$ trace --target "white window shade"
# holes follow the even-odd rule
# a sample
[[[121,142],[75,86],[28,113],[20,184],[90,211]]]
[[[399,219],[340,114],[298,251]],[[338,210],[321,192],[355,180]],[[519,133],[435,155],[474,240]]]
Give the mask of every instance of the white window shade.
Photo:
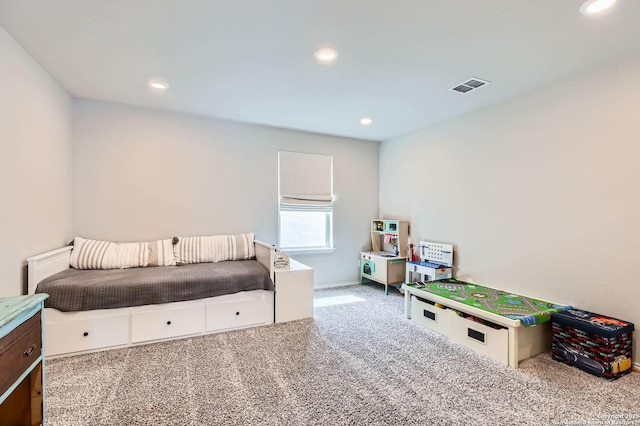
[[[319,210],[332,209],[332,157],[324,155],[279,151],[279,172],[280,204],[282,209],[303,210]]]

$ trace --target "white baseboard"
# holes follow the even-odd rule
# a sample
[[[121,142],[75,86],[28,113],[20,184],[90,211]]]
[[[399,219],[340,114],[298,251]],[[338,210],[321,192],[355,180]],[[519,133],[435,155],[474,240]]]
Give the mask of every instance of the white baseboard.
[[[355,281],[353,282],[335,283],[315,284],[314,286],[314,290],[332,288],[349,286],[359,284],[361,283],[359,281]]]
[[[640,372],[640,363],[633,363],[633,370],[637,372]]]

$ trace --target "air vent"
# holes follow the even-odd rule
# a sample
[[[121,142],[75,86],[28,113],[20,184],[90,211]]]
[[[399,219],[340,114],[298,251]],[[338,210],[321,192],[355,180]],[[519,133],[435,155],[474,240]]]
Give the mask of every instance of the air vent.
[[[484,80],[476,78],[472,78],[454,87],[453,87],[448,90],[452,91],[464,94],[490,83],[489,81]]]
[[[462,93],[465,93],[474,89],[475,88],[464,85],[460,85],[450,89],[450,90]]]

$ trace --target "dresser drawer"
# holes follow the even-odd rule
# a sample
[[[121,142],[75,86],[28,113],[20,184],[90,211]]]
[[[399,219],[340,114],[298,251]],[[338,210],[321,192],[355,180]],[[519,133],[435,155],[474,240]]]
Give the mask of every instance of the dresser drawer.
[[[79,312],[71,317],[57,322],[54,315],[49,316],[45,309],[45,356],[54,356],[69,353],[94,350],[104,348],[128,344],[129,338],[129,314],[110,315],[106,314],[102,317],[87,318],[84,312]]]
[[[237,328],[242,328],[252,325],[273,323],[273,311],[268,312],[265,308],[265,295],[261,295],[257,297],[247,297],[246,299],[214,303],[208,304],[206,308],[206,319],[207,331],[219,331]]]
[[[450,316],[451,312],[446,309],[425,302],[412,295],[411,298],[411,319],[418,323],[444,335],[448,335],[451,321]]]
[[[131,339],[132,343],[164,339],[173,337],[203,333],[205,329],[205,306],[191,306],[187,307],[166,310],[152,310],[140,312],[136,312],[132,314],[132,330]]]
[[[507,328],[502,328],[496,329],[477,322],[472,321],[467,318],[455,317],[452,320],[449,336],[455,341],[474,350],[479,353],[486,355],[508,366],[509,347],[508,343],[509,339]]]
[[[32,317],[17,327],[6,336],[0,339],[0,396],[40,357],[42,349],[41,315],[39,311]]]

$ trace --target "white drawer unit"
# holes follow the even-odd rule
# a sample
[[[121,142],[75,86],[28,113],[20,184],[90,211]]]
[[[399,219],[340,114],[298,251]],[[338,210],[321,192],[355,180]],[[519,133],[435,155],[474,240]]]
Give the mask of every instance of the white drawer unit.
[[[57,357],[119,347],[123,347],[176,338],[192,336],[234,329],[270,324],[274,323],[274,292],[266,290],[249,291],[197,300],[103,310],[76,312],[63,312],[53,309],[44,309],[44,337],[46,342],[45,349],[47,357]]]
[[[454,311],[450,310],[451,319],[450,327],[447,334],[451,339],[482,354],[490,357],[508,366],[508,357],[509,353],[508,340],[508,330],[505,328],[496,329],[457,315]]]
[[[442,334],[446,334],[448,332],[450,325],[450,318],[448,310],[436,306],[419,299],[415,296],[411,296],[411,317],[414,321]]]
[[[245,327],[260,324],[267,324],[273,322],[273,311],[269,312],[265,307],[264,298],[265,300],[266,294],[259,297],[248,297],[243,300],[213,303],[206,305],[206,332],[219,331]]]
[[[104,315],[91,317],[84,312],[68,313],[62,318],[59,311],[45,308],[45,353],[47,357],[73,352],[88,351],[128,344],[130,327],[129,314],[110,314],[106,310]]]
[[[442,308],[426,302],[415,296],[411,296],[411,319],[416,322],[425,326],[430,329],[446,336],[456,342],[507,365],[509,352],[508,339],[508,330],[504,328],[496,329],[461,316],[453,309]]]
[[[454,341],[513,368],[517,368],[520,361],[550,350],[551,346],[551,324],[548,322],[529,327],[523,326],[520,321],[490,313],[452,300],[444,299],[439,296],[419,290],[411,286],[403,285],[405,292],[405,310],[407,318],[447,337]],[[470,318],[476,318],[486,323],[475,321]],[[495,328],[491,326],[485,324],[494,324]]]
[[[205,331],[205,306],[197,306],[195,307],[187,307],[165,310],[150,309],[149,311],[135,312],[131,315],[131,341],[134,343],[156,340],[201,333]]]

